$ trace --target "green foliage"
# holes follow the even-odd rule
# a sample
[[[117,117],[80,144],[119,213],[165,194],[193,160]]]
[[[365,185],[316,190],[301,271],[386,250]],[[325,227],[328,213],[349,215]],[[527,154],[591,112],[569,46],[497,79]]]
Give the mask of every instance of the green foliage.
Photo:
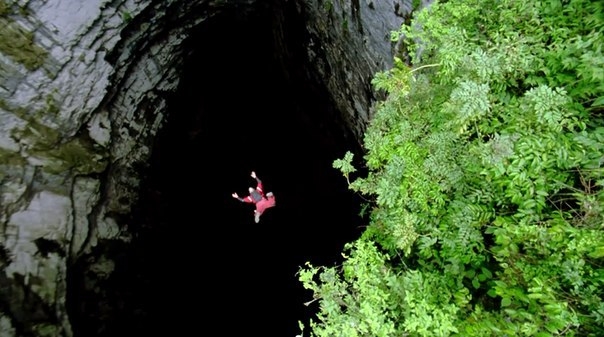
[[[344,251],[350,253],[340,271],[334,268],[317,268],[308,263],[306,267],[299,270],[299,277],[306,289],[312,290],[321,303],[321,310],[317,318],[321,321],[329,321],[333,324],[322,325],[313,320],[310,321],[310,326],[313,331],[313,335],[325,337],[332,336],[390,336],[395,333],[396,328],[384,305],[389,302],[389,284],[396,284],[396,276],[391,274],[388,269],[384,268],[384,255],[380,253],[372,243],[363,240],[359,240],[353,244],[347,244]],[[339,271],[343,276],[344,280],[338,280]]]
[[[334,0],[323,0],[318,2],[321,7],[320,10],[328,16],[329,18],[333,18],[335,7]]]
[[[422,4],[422,1],[420,0],[413,0],[412,2],[412,6],[413,10],[415,10],[419,9]]]
[[[365,134],[367,177],[349,181],[349,173],[354,172],[351,154],[333,162],[349,182],[350,188],[373,199],[369,225],[359,240],[346,246],[346,259],[341,269],[307,266],[299,271],[300,279],[320,303],[317,319],[310,322],[310,336],[604,336],[604,180],[603,176],[604,150],[604,3],[585,0],[526,2],[510,0],[464,0],[452,2],[438,2],[415,14],[413,21],[392,34],[394,40],[403,37],[412,60],[410,66],[395,58],[393,68],[375,75],[373,86],[389,96],[377,105],[377,111]]]
[[[132,21],[133,17],[132,18],[132,13],[128,11],[121,11],[121,15],[122,19],[125,23],[128,23]]]
[[[343,159],[338,159],[333,162],[333,168],[339,169],[342,172],[346,179],[349,184],[350,184],[349,174],[355,172],[356,170],[351,163],[353,158],[353,155],[349,150],[345,155]]]

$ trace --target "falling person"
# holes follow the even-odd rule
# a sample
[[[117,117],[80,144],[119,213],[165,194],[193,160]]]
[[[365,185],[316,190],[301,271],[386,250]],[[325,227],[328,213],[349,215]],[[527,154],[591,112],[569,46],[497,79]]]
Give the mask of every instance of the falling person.
[[[255,222],[258,223],[262,214],[269,208],[274,207],[276,204],[275,198],[272,192],[264,193],[262,181],[259,179],[254,171],[251,172],[251,177],[255,179],[257,184],[256,188],[248,187],[249,195],[243,198],[239,197],[239,196],[236,192],[232,194],[232,197],[242,202],[247,203],[251,203],[255,204],[254,217]]]

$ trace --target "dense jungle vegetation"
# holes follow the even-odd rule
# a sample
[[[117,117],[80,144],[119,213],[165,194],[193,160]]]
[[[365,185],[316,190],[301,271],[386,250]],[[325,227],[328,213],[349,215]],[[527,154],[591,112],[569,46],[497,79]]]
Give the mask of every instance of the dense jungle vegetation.
[[[376,112],[364,137],[366,177],[358,177],[351,153],[334,161],[334,167],[343,173],[351,189],[368,199],[369,224],[359,239],[346,245],[343,264],[335,267],[315,266],[310,262],[300,268],[298,278],[319,305],[316,319],[300,323],[303,336],[538,336],[604,336],[604,176],[604,1],[582,0],[521,1],[513,0],[457,0],[437,2],[415,13],[411,22],[392,34],[393,42],[403,38],[408,59],[395,57],[395,67],[374,76],[374,87],[388,96],[376,105]]]

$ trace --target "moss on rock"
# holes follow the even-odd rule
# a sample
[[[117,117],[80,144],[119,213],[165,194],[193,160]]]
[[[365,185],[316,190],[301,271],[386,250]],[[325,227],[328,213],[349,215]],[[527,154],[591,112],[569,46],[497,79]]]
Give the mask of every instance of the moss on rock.
[[[51,164],[46,166],[45,170],[52,173],[62,173],[68,170],[72,170],[78,173],[82,174],[101,173],[107,166],[107,155],[100,149],[96,147],[89,141],[82,138],[73,138],[72,140],[46,152],[38,153],[38,157],[46,157],[54,159]]]
[[[0,17],[2,17],[7,16],[10,12],[10,5],[4,0],[0,0]]]
[[[23,166],[26,162],[25,158],[22,157],[19,153],[0,148],[0,165],[21,166]]]
[[[12,59],[17,63],[21,64],[31,71],[38,69],[44,64],[48,54],[46,50],[34,43],[33,32],[28,31],[23,27],[9,18],[8,15],[10,8],[4,1],[0,1],[0,53],[4,54]]]
[[[103,171],[107,165],[107,152],[88,138],[84,136],[74,137],[65,142],[61,138],[60,133],[56,130],[40,123],[32,117],[25,128],[17,130],[13,130],[12,136],[16,139],[20,139],[22,143],[27,144],[27,154],[44,162],[43,168],[47,173],[59,174],[69,170],[82,174],[98,173]]]

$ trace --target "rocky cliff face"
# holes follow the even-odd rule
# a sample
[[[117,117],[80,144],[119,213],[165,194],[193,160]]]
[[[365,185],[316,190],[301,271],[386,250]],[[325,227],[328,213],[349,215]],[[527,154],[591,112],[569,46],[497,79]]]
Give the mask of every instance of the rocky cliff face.
[[[147,168],[154,138],[166,123],[167,100],[178,88],[191,41],[203,41],[203,34],[221,34],[202,30],[205,24],[225,16],[252,16],[261,13],[271,20],[275,59],[280,61],[283,76],[294,84],[304,80],[334,106],[326,115],[307,116],[311,120],[334,120],[341,133],[360,144],[365,123],[370,119],[373,98],[370,81],[375,72],[387,68],[394,52],[388,33],[398,27],[411,8],[403,1],[299,1],[121,0],[116,1],[36,0],[22,1],[0,0],[0,249],[0,336],[74,336],[70,310],[78,310],[78,298],[70,297],[71,280],[86,280],[87,284],[77,286],[94,294],[96,281],[107,279],[115,268],[110,247],[126,246],[135,235],[125,220],[138,198],[141,176]],[[237,44],[237,35],[223,37]],[[85,273],[87,277],[74,277],[72,273]]]

